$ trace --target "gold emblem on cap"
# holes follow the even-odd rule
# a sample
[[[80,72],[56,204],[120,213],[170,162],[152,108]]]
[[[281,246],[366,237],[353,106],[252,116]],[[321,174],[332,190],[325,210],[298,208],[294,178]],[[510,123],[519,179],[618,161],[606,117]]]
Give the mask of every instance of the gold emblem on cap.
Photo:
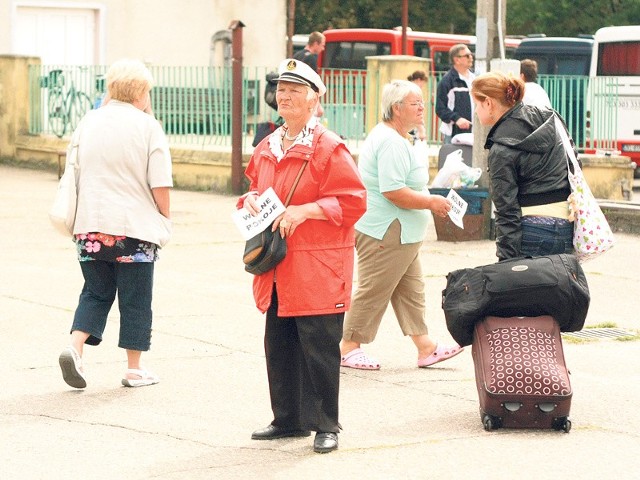
[[[289,61],[286,68],[290,71],[295,70],[297,65],[295,60],[290,60],[292,61]]]

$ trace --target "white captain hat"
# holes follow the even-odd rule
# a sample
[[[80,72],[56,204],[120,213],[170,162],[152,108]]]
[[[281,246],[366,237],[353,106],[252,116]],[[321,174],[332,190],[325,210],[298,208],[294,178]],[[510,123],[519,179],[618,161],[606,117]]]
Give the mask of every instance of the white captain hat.
[[[285,59],[279,66],[278,70],[279,76],[275,81],[283,81],[302,84],[308,86],[318,93],[320,97],[326,93],[326,87],[318,74],[308,65],[301,61],[293,59]]]

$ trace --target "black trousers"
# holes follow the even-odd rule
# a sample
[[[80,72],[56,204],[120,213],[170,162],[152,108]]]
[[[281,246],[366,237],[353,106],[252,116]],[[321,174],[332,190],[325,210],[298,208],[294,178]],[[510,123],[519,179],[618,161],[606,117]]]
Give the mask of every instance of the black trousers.
[[[323,315],[288,317],[277,317],[278,300],[275,285],[271,305],[267,312],[264,343],[272,410],[274,415],[273,424],[285,428],[339,433],[338,410],[340,370],[340,352],[339,345],[342,335],[344,313]]]

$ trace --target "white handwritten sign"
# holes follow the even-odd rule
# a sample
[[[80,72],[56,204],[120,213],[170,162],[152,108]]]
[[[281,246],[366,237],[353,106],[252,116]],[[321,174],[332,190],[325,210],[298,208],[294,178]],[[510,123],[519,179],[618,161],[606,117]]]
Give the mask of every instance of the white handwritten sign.
[[[454,189],[451,189],[448,194],[446,198],[451,202],[452,207],[448,214],[453,223],[459,227],[459,228],[464,229],[463,222],[463,217],[467,209],[468,203],[461,197],[456,193]]]
[[[236,226],[245,240],[249,239],[261,232],[271,225],[274,220],[280,215],[287,209],[270,186],[257,200],[260,210],[256,216],[252,216],[246,208],[242,208],[232,213],[232,218]]]

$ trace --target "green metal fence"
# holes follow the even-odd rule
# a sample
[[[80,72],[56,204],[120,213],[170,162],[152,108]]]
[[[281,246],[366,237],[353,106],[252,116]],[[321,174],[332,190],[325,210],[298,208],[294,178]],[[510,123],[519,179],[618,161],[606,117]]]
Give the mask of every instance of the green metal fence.
[[[44,66],[29,66],[29,88],[30,92],[29,115],[30,113],[29,133],[33,134],[48,133],[62,137],[71,133],[82,116],[96,104],[104,92],[104,74],[107,67],[93,66],[58,66],[54,65]]]
[[[327,127],[356,145],[366,136],[366,116],[367,112],[366,91],[366,76],[362,70],[332,70],[323,74],[322,78],[327,88],[327,92],[321,101],[324,112],[324,121]]]
[[[231,124],[232,78],[231,67],[178,67],[150,66],[156,84],[151,94],[154,113],[163,126],[172,144],[186,144],[206,146],[231,146]],[[71,66],[35,65],[30,67],[30,134],[54,134],[62,137],[70,134],[85,111],[99,105],[105,90],[105,74],[108,66]],[[616,102],[611,100],[618,93],[613,79],[591,79],[587,77],[540,75],[539,82],[548,93],[553,106],[566,120],[571,134],[579,148],[588,147],[590,138],[599,138],[601,147],[616,138]],[[379,105],[367,105],[367,73],[360,70],[335,70],[324,75],[328,93],[322,98],[325,125],[345,138],[350,146],[357,147],[366,136],[367,108],[374,108],[374,118],[379,118]],[[270,69],[262,67],[251,67],[243,70],[242,126],[243,146],[249,149],[257,123],[276,120],[278,113],[264,102],[265,75]],[[440,72],[429,78],[427,86],[425,120],[428,144],[440,145],[439,121],[435,114],[435,103],[437,84],[444,72]],[[586,116],[587,106],[592,107],[590,125]]]
[[[231,123],[232,73],[230,67],[173,67],[151,66],[150,70],[156,82],[151,94],[153,111],[173,144],[231,145]],[[62,137],[70,134],[86,111],[99,105],[105,91],[105,74],[108,66],[74,66],[32,65],[29,72],[30,84],[30,122],[29,133],[34,134],[54,134]],[[256,123],[277,118],[277,113],[263,102],[263,96],[266,68],[254,68],[244,70],[243,91],[243,136],[249,145]]]
[[[589,93],[586,97],[585,105],[586,117],[586,145],[601,150],[614,150],[618,148],[617,141],[619,132],[617,128],[622,127],[623,121],[620,117],[619,110],[620,106],[619,95],[621,88],[618,77],[597,77],[590,80]]]
[[[582,76],[550,75],[539,75],[538,82],[547,93],[550,99],[553,108],[564,118],[570,133],[576,145],[585,146],[585,129],[586,123],[585,110],[586,100],[588,92],[589,78]]]

